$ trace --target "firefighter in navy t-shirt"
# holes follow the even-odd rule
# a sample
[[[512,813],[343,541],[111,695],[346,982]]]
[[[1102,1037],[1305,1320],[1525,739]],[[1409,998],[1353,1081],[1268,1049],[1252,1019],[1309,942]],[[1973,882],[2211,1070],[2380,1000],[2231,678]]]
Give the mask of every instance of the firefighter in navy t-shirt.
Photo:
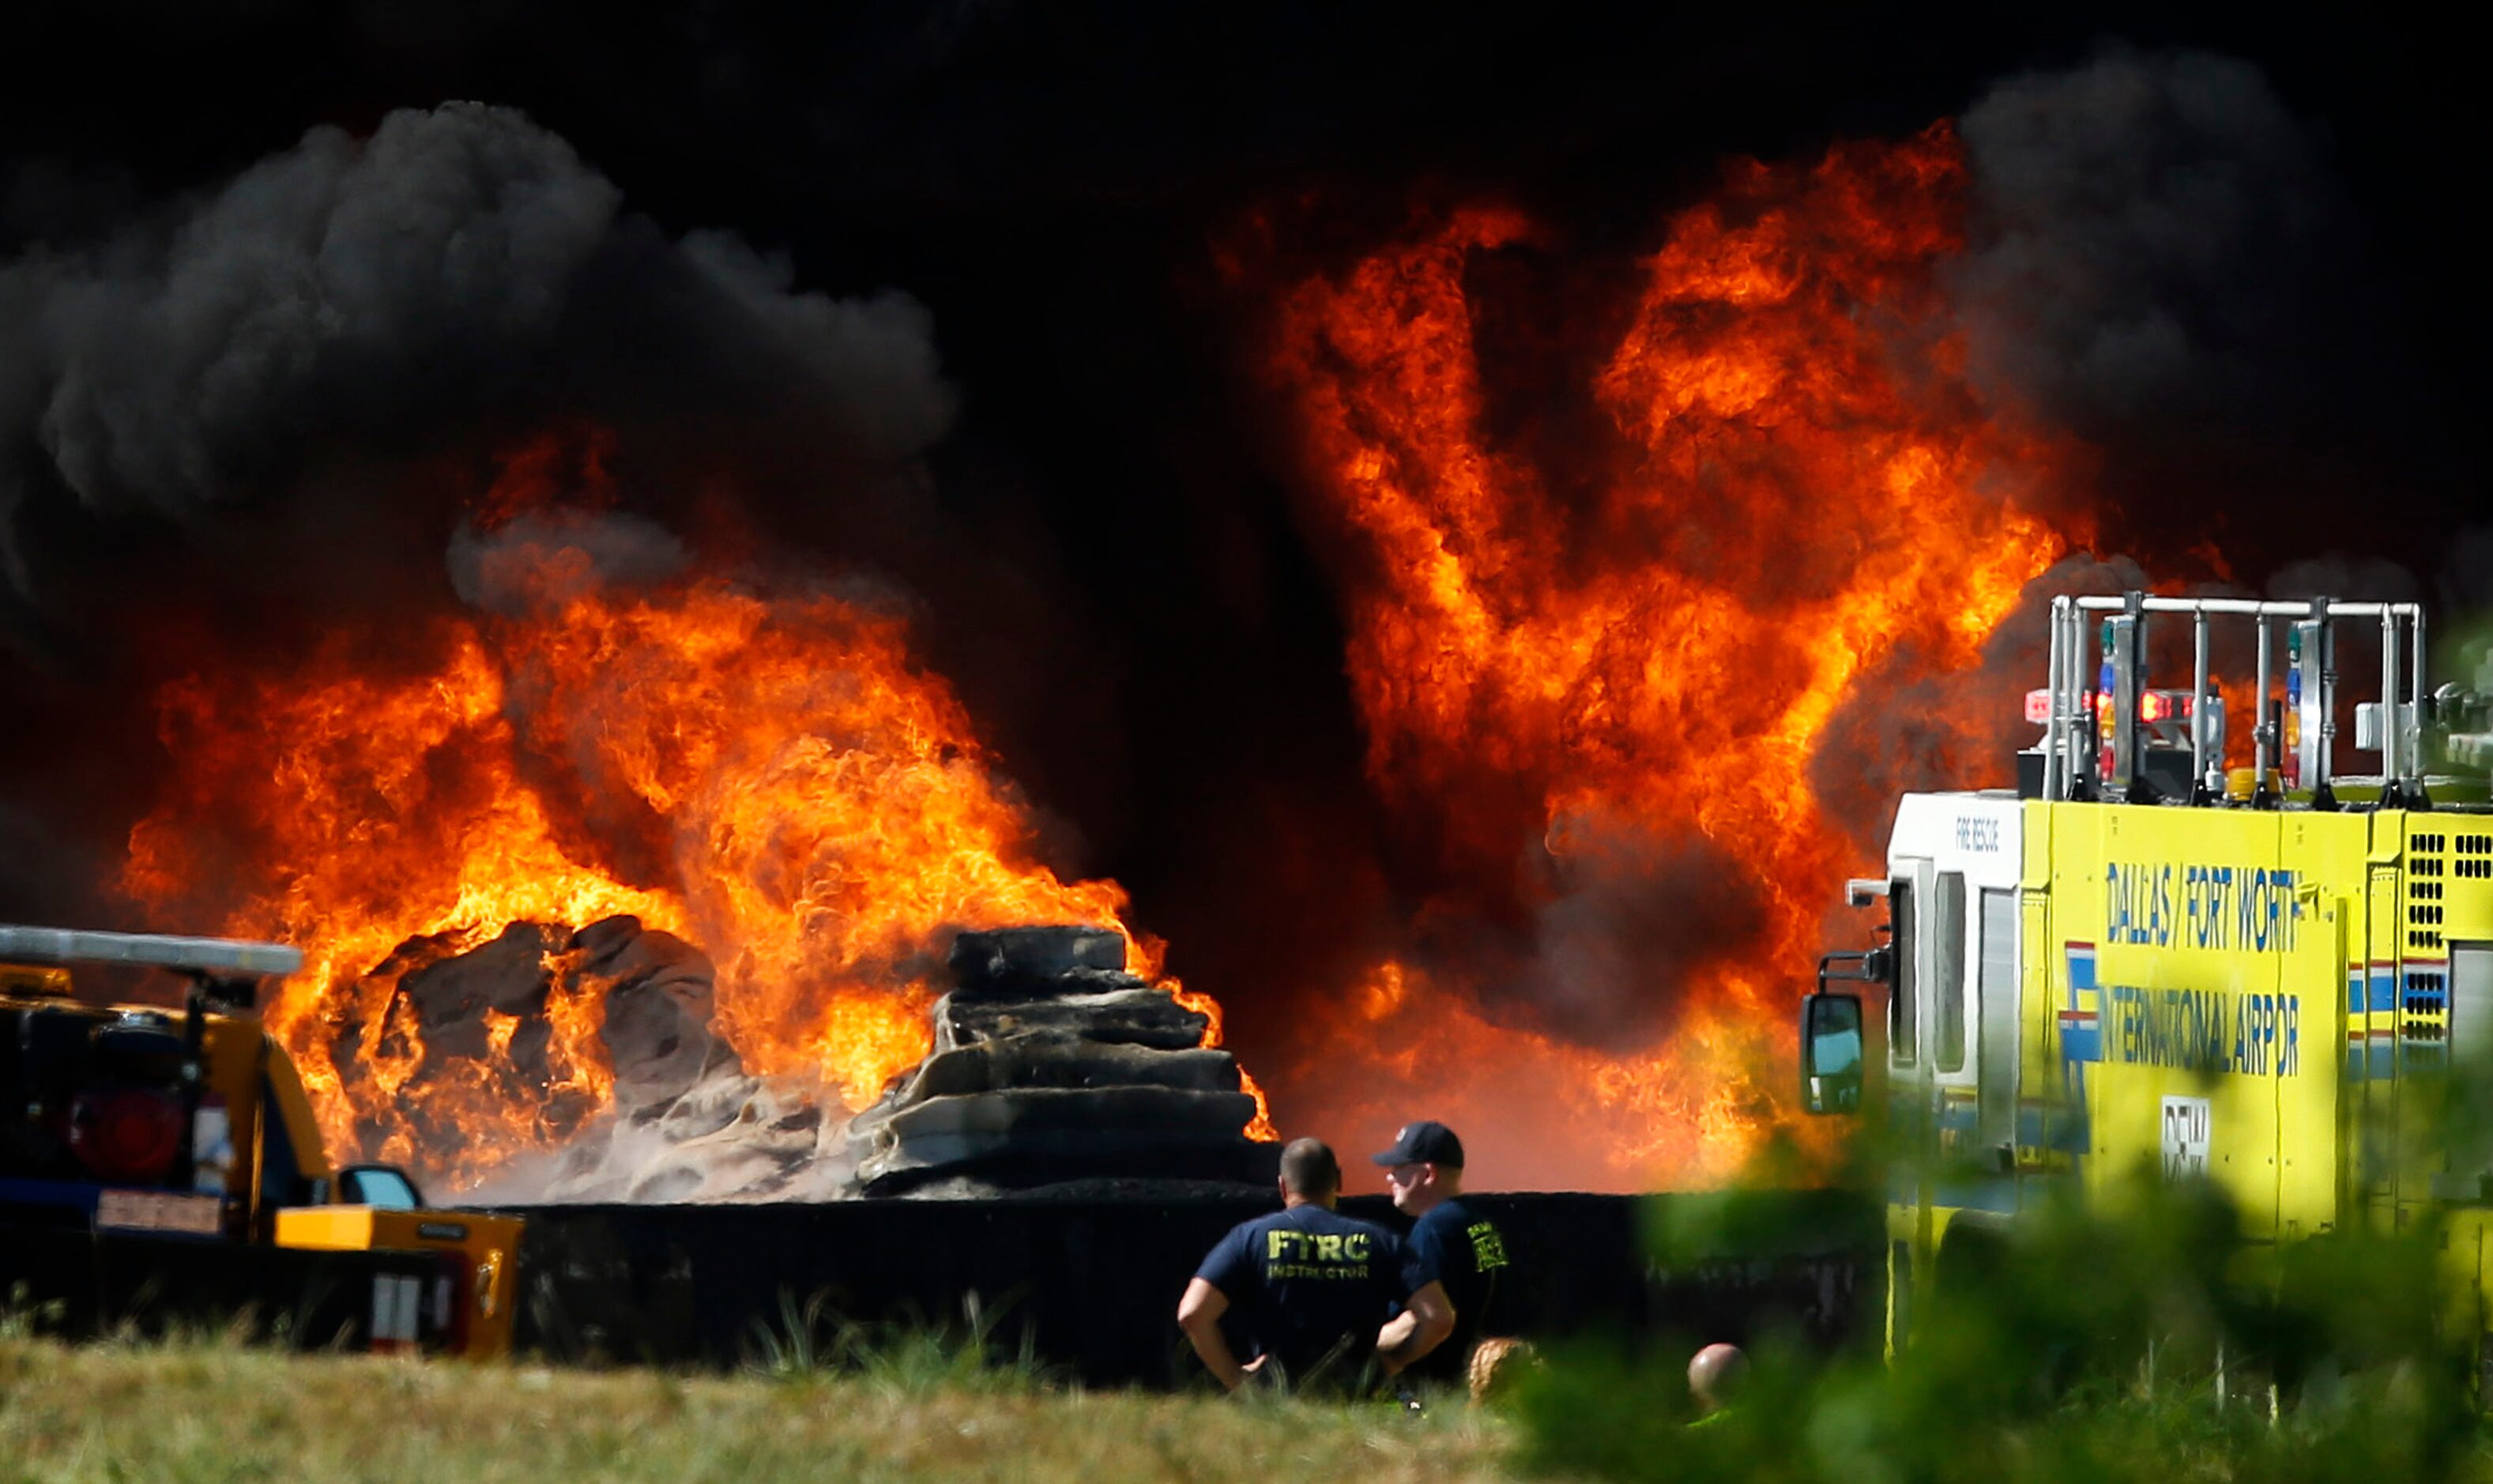
[[[1390,1376],[1424,1350],[1454,1322],[1442,1289],[1432,1283],[1408,1285],[1400,1243],[1389,1232],[1334,1211],[1341,1175],[1334,1152],[1318,1139],[1301,1138],[1284,1148],[1279,1170],[1283,1211],[1239,1225],[1215,1247],[1186,1289],[1177,1317],[1199,1357],[1226,1389],[1235,1390],[1252,1374],[1286,1386],[1359,1390],[1368,1381],[1371,1358]],[[1377,1350],[1379,1332],[1398,1302],[1414,1317],[1392,1351]],[[1229,1341],[1236,1333],[1247,1357],[1243,1363]]]
[[[1470,1353],[1480,1339],[1512,1334],[1514,1273],[1502,1231],[1489,1217],[1461,1198],[1464,1153],[1458,1137],[1442,1123],[1422,1120],[1402,1127],[1393,1147],[1371,1157],[1383,1167],[1396,1208],[1417,1219],[1405,1241],[1405,1283],[1412,1287],[1439,1284],[1454,1308],[1454,1326],[1442,1345],[1425,1345],[1409,1352],[1412,1376],[1461,1383],[1465,1378]],[[1419,1319],[1398,1317],[1380,1335],[1380,1345],[1397,1345],[1405,1327],[1415,1332],[1425,1328]]]

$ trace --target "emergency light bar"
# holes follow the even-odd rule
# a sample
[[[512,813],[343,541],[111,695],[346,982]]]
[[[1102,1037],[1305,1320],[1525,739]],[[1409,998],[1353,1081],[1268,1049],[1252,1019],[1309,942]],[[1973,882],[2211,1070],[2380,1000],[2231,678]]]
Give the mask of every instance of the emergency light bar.
[[[2192,698],[2188,693],[2166,690],[2148,690],[2141,693],[2141,719],[2149,723],[2187,718],[2193,712]]]
[[[83,962],[153,966],[182,971],[258,975],[285,975],[300,971],[304,957],[299,950],[284,945],[245,940],[80,930],[0,924],[0,959],[65,965]]]
[[[2210,622],[2217,619],[2247,619],[2254,632],[2257,661],[2251,686],[2252,803],[2274,803],[2270,779],[2308,795],[2312,808],[2336,807],[2330,781],[2337,681],[2335,627],[2350,621],[2379,625],[2381,700],[2358,715],[2358,742],[2374,744],[2382,755],[2380,801],[2385,806],[2423,799],[2426,636],[2422,607],[2414,603],[2169,597],[2133,591],[2114,595],[2062,595],[2053,600],[2048,689],[2026,697],[2025,716],[2047,730],[2040,743],[2040,798],[2153,802],[2170,795],[2174,784],[2148,775],[2148,753],[2160,759],[2187,739],[2190,800],[2206,803],[2225,797],[2224,705],[2210,675]],[[2146,625],[2150,615],[2178,615],[2190,624],[2193,681],[2190,691],[2148,689]],[[2277,702],[2275,637],[2284,637],[2283,702]],[[2088,624],[2100,614],[2099,642],[2089,642]]]
[[[2193,696],[2187,692],[2173,690],[2149,690],[2142,692],[2141,718],[2149,723],[2188,718],[2194,712]],[[2052,693],[2048,688],[2027,691],[2024,709],[2025,720],[2037,725],[2049,725],[2052,720]],[[2096,691],[2081,692],[2081,712],[2091,713],[2098,710],[2102,699]]]

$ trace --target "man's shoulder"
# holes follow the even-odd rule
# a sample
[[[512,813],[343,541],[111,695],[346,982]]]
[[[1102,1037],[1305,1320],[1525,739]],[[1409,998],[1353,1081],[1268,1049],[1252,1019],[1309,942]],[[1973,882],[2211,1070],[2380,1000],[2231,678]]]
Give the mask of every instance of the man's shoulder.
[[[1409,1240],[1411,1247],[1426,1252],[1457,1271],[1487,1274],[1513,1264],[1504,1234],[1491,1211],[1452,1198],[1431,1209],[1417,1221]]]
[[[1239,1222],[1225,1235],[1224,1240],[1229,1241],[1250,1240],[1255,1236],[1278,1224],[1289,1214],[1286,1210],[1270,1212]]]
[[[1242,1221],[1228,1230],[1207,1253],[1194,1276],[1209,1282],[1235,1299],[1247,1279],[1251,1278],[1258,1249],[1263,1245],[1262,1231],[1273,1224],[1273,1215]]]

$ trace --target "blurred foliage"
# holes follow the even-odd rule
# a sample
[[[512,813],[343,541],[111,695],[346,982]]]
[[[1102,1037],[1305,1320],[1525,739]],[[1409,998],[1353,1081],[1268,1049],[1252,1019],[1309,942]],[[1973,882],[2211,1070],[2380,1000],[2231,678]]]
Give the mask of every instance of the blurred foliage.
[[[26,1339],[57,1327],[65,1307],[57,1300],[38,1303],[30,1298],[28,1285],[19,1283],[13,1286],[5,1300],[0,1302],[0,1340]]]
[[[987,1305],[974,1289],[964,1297],[960,1323],[915,1320],[864,1324],[829,1313],[826,1295],[819,1292],[800,1305],[785,1290],[780,1297],[780,1322],[774,1326],[754,1320],[749,1337],[747,1369],[754,1374],[788,1382],[818,1383],[837,1378],[906,1395],[925,1395],[944,1390],[975,1392],[1034,1392],[1061,1384],[1063,1379],[1036,1357],[1033,1333],[1023,1326],[1017,1346],[1007,1348],[1000,1336],[1009,1305]]]
[[[2166,1184],[2145,1173],[2085,1208],[2070,1198],[1992,1226],[1977,1216],[1951,1229],[1937,1263],[1909,1288],[1910,1343],[1889,1363],[1879,1354],[1880,1315],[1864,1315],[1854,1350],[1831,1356],[1772,1330],[1749,1338],[1753,1370],[1736,1404],[1697,1426],[1683,1369],[1703,1334],[1657,1351],[1562,1350],[1518,1392],[1519,1462],[1536,1472],[1615,1479],[1843,1481],[1847,1484],[1955,1479],[2370,1480],[2493,1478],[2493,1447],[2474,1407],[2475,1325],[2439,1326],[2442,1228],[2427,1220],[2399,1234],[2333,1233],[2283,1248],[2240,1244],[2235,1214],[2207,1184]],[[1791,1251],[1798,1234],[1775,1229],[1772,1204],[1732,1196],[1708,1203],[1678,1201],[1653,1233],[1655,1261],[1667,1266],[1702,1251]]]

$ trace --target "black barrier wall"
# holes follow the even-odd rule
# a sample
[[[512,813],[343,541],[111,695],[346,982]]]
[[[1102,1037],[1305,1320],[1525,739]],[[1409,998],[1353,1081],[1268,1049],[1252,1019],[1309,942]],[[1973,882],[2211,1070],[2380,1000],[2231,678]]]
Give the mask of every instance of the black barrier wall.
[[[441,1269],[433,1254],[305,1251],[220,1240],[179,1240],[122,1234],[10,1227],[0,1229],[0,1302],[40,1332],[82,1339],[128,1329],[143,1334],[216,1332],[240,1323],[246,1333],[306,1348],[369,1349],[375,1278],[415,1278],[429,1293]]]
[[[864,1200],[812,1205],[567,1206],[525,1208],[519,1348],[560,1361],[738,1366],[759,1354],[758,1332],[785,1333],[789,1315],[818,1297],[825,1313],[860,1323],[960,1323],[972,1293],[1008,1350],[1028,1340],[1037,1357],[1092,1385],[1189,1383],[1200,1374],[1172,1317],[1185,1284],[1215,1241],[1236,1223],[1277,1208],[1270,1199]],[[1664,1262],[1646,1233],[1688,1197],[1565,1195],[1466,1196],[1499,1221],[1518,1268],[1528,1331],[1542,1338],[1608,1333],[1626,1340],[1747,1341],[1765,1323],[1781,1322],[1830,1348],[1876,1331],[1881,1215],[1874,1202],[1842,1192],[1809,1192],[1740,1197],[1768,1209],[1742,1223],[1735,1242],[1676,1242]],[[1406,1225],[1380,1196],[1345,1200],[1344,1212],[1401,1229]]]

